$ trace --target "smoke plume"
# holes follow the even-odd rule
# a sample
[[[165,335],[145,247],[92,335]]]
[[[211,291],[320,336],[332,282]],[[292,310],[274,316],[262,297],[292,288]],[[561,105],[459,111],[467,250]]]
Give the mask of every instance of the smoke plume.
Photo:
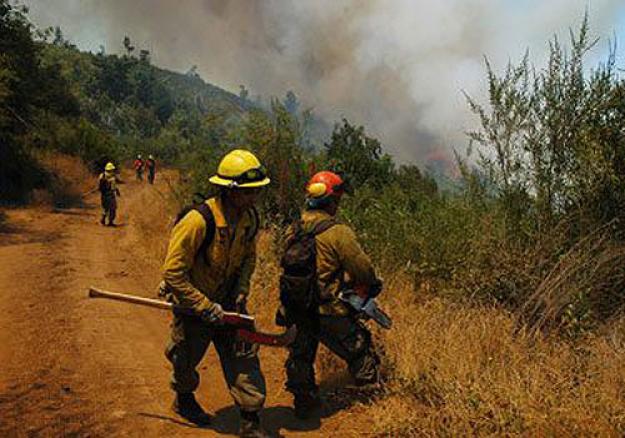
[[[528,48],[536,66],[544,65],[548,40],[555,34],[567,39],[569,29],[578,27],[587,8],[593,33],[603,38],[598,50],[603,57],[607,52],[607,40],[616,32],[617,18],[624,8],[620,0],[323,0],[286,2],[281,0],[186,1],[156,0],[25,0],[31,9],[31,19],[40,26],[60,25],[67,37],[81,48],[96,51],[102,44],[108,53],[121,51],[123,35],[128,35],[136,46],[150,50],[154,64],[181,71],[197,64],[199,74],[207,81],[235,92],[242,83],[254,94],[283,97],[287,90],[293,90],[307,107],[331,121],[346,117],[352,122],[365,125],[367,131],[381,139],[385,149],[399,161],[424,162],[454,148],[463,149],[466,143],[463,132],[476,122],[467,109],[462,90],[482,100],[485,96],[484,55],[500,70],[510,60],[517,62]]]

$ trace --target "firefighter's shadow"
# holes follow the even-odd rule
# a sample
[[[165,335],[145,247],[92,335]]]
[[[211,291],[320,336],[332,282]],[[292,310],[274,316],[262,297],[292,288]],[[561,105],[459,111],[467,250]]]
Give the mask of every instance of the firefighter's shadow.
[[[324,419],[332,417],[338,412],[349,408],[356,403],[366,403],[372,400],[373,396],[368,390],[344,388],[334,388],[327,391],[321,391],[324,402],[321,409],[311,414],[310,418],[304,420],[297,418],[291,406],[280,405],[267,407],[262,410],[261,417],[263,426],[272,437],[281,437],[280,430],[301,432],[314,431],[320,429]],[[214,420],[211,426],[216,432],[226,434],[237,434],[239,425],[239,409],[233,405],[214,412]]]
[[[280,430],[284,429],[298,431],[311,431],[319,429],[322,421],[319,417],[306,420],[299,420],[294,416],[293,409],[287,406],[271,406],[262,410],[261,417],[262,427],[273,437],[281,437]],[[212,429],[221,434],[237,434],[240,422],[239,417],[239,411],[237,407],[233,405],[219,410],[214,415],[214,420],[211,425]]]

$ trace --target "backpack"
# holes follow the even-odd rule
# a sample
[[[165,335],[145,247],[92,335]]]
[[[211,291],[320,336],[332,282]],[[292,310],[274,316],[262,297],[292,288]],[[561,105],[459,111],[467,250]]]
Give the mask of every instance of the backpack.
[[[196,203],[184,206],[178,213],[174,221],[174,225],[179,223],[190,211],[194,210],[200,213],[206,224],[206,233],[203,241],[195,255],[196,257],[200,256],[205,257],[207,249],[213,241],[216,229],[216,226],[213,214],[209,206],[204,202]]]
[[[103,173],[99,178],[98,187],[98,191],[104,196],[110,196],[112,192],[112,186],[111,184],[106,177],[105,177]]]
[[[300,313],[308,311],[312,305],[318,302],[319,296],[316,267],[316,236],[336,225],[335,220],[331,219],[318,224],[310,231],[304,232],[301,222],[295,223],[293,236],[287,242],[285,250],[281,260],[282,273],[280,277],[280,301],[287,311]]]
[[[201,214],[206,224],[206,233],[203,241],[196,253],[196,257],[200,256],[205,257],[208,248],[212,242],[215,236],[216,226],[213,214],[210,208],[204,201],[200,202],[195,202],[192,204],[184,206],[177,214],[174,221],[174,225],[181,221],[190,211],[195,210]],[[254,220],[254,223],[251,230],[247,230],[246,235],[246,239],[250,242],[254,239],[258,231],[260,222],[258,212],[253,206],[251,209]]]

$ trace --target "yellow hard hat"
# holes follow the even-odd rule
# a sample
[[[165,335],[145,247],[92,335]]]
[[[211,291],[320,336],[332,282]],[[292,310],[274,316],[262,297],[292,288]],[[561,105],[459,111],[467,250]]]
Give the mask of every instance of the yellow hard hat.
[[[252,188],[265,186],[270,183],[270,179],[266,175],[266,171],[256,156],[247,150],[237,149],[226,154],[219,164],[216,175],[212,176],[209,181],[216,185],[232,188]]]
[[[105,171],[114,171],[116,169],[115,165],[111,162],[108,162],[105,167]]]

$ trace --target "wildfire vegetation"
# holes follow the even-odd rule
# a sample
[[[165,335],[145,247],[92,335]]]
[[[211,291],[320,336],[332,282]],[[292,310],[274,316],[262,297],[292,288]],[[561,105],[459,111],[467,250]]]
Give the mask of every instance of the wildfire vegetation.
[[[238,97],[206,83],[192,70],[184,76],[151,66],[149,52],[135,48],[129,38],[123,39],[125,55],[80,53],[58,30],[35,31],[26,19],[26,11],[0,0],[0,197],[3,202],[22,202],[53,179],[51,172],[38,164],[37,157],[57,151],[80,158],[97,170],[104,160],[122,161],[142,150],[181,170],[179,203],[194,192],[207,193],[208,178],[224,151],[243,144],[257,153],[268,168],[273,181],[262,202],[266,225],[256,283],[269,290],[277,277],[277,250],[284,225],[297,216],[302,200],[302,185],[312,170],[327,167],[348,173],[357,193],[344,201],[343,219],[353,224],[384,274],[386,290],[381,299],[397,322],[391,332],[380,332],[386,382],[383,390],[373,395],[368,408],[382,434],[625,434],[623,289],[625,285],[624,207],[625,197],[625,83],[618,76],[613,54],[590,71],[583,65],[584,56],[593,47],[586,20],[565,46],[554,38],[548,65],[534,68],[528,57],[499,74],[486,63],[490,99],[484,104],[467,96],[469,109],[477,116],[478,127],[469,134],[471,149],[457,159],[460,175],[452,190],[441,190],[434,179],[414,165],[397,166],[365,129],[344,120],[336,124],[330,137],[319,140],[312,111],[301,111],[294,92],[267,105],[250,99],[244,87]],[[329,356],[321,356],[322,373],[326,378],[338,368]],[[268,301],[257,303],[261,318],[270,319]]]

